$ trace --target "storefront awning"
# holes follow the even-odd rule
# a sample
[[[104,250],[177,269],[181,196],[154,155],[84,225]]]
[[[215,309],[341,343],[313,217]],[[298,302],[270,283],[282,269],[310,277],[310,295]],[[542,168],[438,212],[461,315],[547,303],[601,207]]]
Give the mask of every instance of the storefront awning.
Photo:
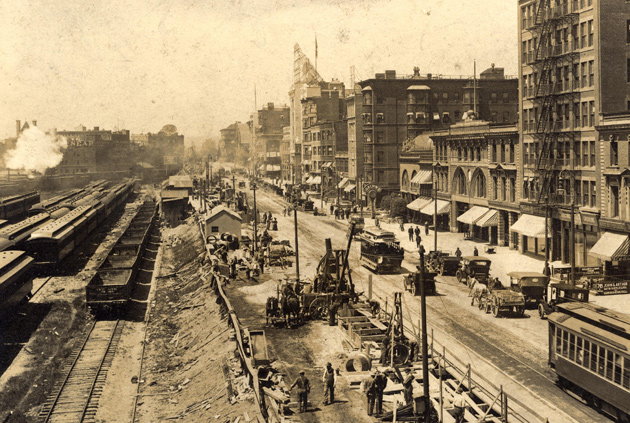
[[[489,211],[476,221],[475,225],[481,227],[485,227],[498,226],[498,219],[499,215],[497,210],[491,210],[493,209],[489,210]]]
[[[618,234],[606,231],[590,250],[588,254],[602,260],[614,260],[629,254],[630,241],[627,234]]]
[[[311,165],[311,160],[303,160],[301,163],[301,165]]]
[[[353,191],[356,187],[357,186],[353,184],[349,184],[349,185],[345,187],[344,192],[349,192]]]
[[[321,184],[321,176],[316,176],[312,178],[310,182],[308,182],[306,183],[313,184]]]
[[[489,211],[489,209],[485,207],[479,206],[474,206],[468,210],[458,217],[457,216],[457,221],[470,225],[474,225],[479,219]]]
[[[432,171],[426,170],[421,170],[414,176],[410,182],[413,184],[423,184],[432,183]]]
[[[519,219],[510,227],[510,231],[516,232],[524,236],[535,238],[545,238],[545,218],[543,217],[525,214],[524,214],[519,217]],[[548,235],[551,235],[551,231],[549,227]]]
[[[428,203],[432,201],[430,198],[424,197],[421,197],[414,199],[411,203],[407,204],[407,208],[414,211],[419,211],[423,209]]]
[[[275,165],[267,164],[266,167],[266,171],[270,172],[271,171],[281,171],[281,166],[279,165]]]
[[[345,178],[345,176],[338,184],[337,188],[340,189],[344,188],[348,183],[349,182],[349,178]]]
[[[449,213],[450,209],[450,202],[437,199],[437,215]],[[435,205],[433,199],[431,202],[421,209],[421,213],[426,215],[433,216],[435,211]]]

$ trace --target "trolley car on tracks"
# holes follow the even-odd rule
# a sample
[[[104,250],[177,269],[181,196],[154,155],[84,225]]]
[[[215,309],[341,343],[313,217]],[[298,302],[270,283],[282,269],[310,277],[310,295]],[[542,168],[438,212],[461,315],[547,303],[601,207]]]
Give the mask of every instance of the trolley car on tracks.
[[[394,273],[400,271],[402,262],[404,258],[404,250],[396,239],[393,232],[383,230],[376,227],[364,228],[364,232],[357,236],[361,243],[361,250],[360,261],[363,266],[377,273]]]
[[[556,305],[556,311],[549,315],[549,365],[558,377],[558,384],[564,389],[578,394],[590,405],[602,412],[615,418],[620,422],[630,423],[630,315],[580,302],[569,302]]]

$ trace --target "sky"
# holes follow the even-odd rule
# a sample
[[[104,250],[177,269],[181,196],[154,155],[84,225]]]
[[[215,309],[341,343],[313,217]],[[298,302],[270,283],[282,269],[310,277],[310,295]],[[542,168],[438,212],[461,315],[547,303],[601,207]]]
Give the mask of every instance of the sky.
[[[423,73],[451,75],[472,75],[474,60],[479,72],[494,63],[511,75],[517,75],[517,0],[286,0],[268,1],[216,0],[1,0],[0,8],[0,138],[15,136],[15,119],[37,120],[41,129],[71,129],[80,125],[110,129],[123,128],[135,133],[158,132],[164,124],[174,123],[182,134],[193,137],[218,137],[220,129],[236,121],[246,122],[254,109],[254,90],[256,86],[258,108],[267,103],[289,104],[288,92],[291,87],[294,43],[298,43],[306,55],[314,62],[316,37],[318,46],[318,71],[325,80],[336,78],[350,84],[350,66],[355,66],[358,81],[393,68],[399,74],[412,74],[414,65]]]

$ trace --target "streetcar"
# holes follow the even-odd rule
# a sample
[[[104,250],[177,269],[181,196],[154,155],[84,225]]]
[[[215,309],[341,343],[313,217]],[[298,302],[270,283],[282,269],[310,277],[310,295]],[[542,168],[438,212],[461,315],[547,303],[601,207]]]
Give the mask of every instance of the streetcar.
[[[549,315],[549,365],[558,377],[558,383],[563,389],[576,393],[590,405],[620,422],[630,423],[630,315],[620,313],[604,308],[580,302],[568,302],[556,305],[556,311]]]
[[[383,230],[376,227],[370,227],[364,229],[363,233],[359,234],[358,238],[361,244],[361,250],[360,261],[362,265],[376,273],[394,273],[400,271],[402,262],[404,258],[404,250],[396,239],[393,232]]]

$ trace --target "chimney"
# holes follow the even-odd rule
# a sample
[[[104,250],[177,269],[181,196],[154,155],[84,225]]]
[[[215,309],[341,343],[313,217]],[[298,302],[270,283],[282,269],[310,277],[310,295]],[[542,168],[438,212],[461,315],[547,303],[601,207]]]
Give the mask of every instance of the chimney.
[[[94,131],[99,131],[99,126],[95,126],[94,129]]]
[[[16,120],[16,137],[19,137],[21,129],[21,122],[20,120]]]
[[[32,122],[33,126],[37,126],[37,120],[33,120]]]

